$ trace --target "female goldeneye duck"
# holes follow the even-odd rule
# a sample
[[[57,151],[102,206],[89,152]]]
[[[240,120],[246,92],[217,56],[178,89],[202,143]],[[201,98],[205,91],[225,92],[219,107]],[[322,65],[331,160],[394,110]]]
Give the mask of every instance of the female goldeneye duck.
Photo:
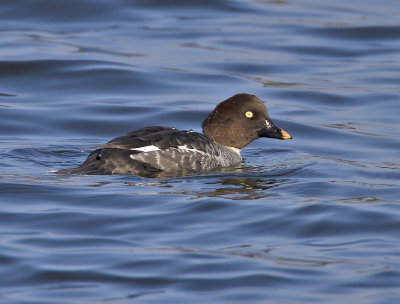
[[[91,147],[84,150],[96,149],[88,157],[85,162],[76,168],[60,170],[56,173],[67,174],[126,174],[144,176],[154,176],[163,172],[174,172],[182,174],[186,172],[209,171],[217,168],[230,166],[239,164],[242,160],[240,150],[257,138],[266,137],[280,139],[292,139],[291,135],[278,127],[271,121],[266,108],[262,101],[254,95],[246,94],[237,94],[218,104],[202,123],[203,134],[191,131],[178,130],[170,127],[156,126],[145,127],[112,140],[108,143]]]

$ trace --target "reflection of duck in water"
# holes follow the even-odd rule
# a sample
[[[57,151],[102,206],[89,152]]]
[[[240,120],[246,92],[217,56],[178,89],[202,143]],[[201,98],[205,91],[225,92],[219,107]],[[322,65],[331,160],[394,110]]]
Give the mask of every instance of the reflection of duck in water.
[[[221,188],[217,188],[212,191],[198,191],[198,193],[190,193],[196,197],[218,197],[227,198],[233,200],[245,200],[258,199],[275,195],[268,191],[264,191],[278,186],[284,181],[275,179],[269,179],[246,177],[233,177],[229,178],[224,178],[214,183],[223,185]]]
[[[218,174],[206,175],[198,175],[193,179],[187,178],[183,184],[181,179],[163,179],[156,182],[145,182],[141,181],[138,183],[134,181],[125,184],[136,187],[153,188],[157,190],[148,190],[153,194],[184,195],[189,196],[193,199],[218,197],[230,200],[255,200],[278,195],[277,192],[266,191],[278,187],[283,184],[287,183],[287,179],[283,177],[272,177],[258,174],[258,177],[252,177],[255,168],[249,167],[238,167],[225,170],[219,170]],[[199,178],[205,178],[205,183],[200,186],[197,183]],[[216,203],[219,201],[210,201],[210,205]],[[145,192],[138,192],[139,195],[147,192]],[[231,176],[227,177],[228,172]]]
[[[60,170],[56,173],[69,174],[127,174],[145,176],[155,176],[159,173],[181,173],[199,171],[208,171],[218,168],[239,164],[242,160],[240,150],[257,138],[266,137],[281,139],[288,139],[292,138],[289,134],[275,125],[271,120],[264,104],[256,96],[247,94],[237,94],[222,102],[209,114],[202,124],[204,134],[191,131],[181,131],[170,127],[154,126],[142,128],[112,140],[110,142],[85,149],[97,149],[88,156],[85,162],[76,168]]]

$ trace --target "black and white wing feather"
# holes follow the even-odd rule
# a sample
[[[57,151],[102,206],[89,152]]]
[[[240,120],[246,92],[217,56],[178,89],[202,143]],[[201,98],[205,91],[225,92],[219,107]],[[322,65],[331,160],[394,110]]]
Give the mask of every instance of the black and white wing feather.
[[[191,131],[183,131],[168,127],[156,126],[150,126],[129,133],[123,136],[116,138],[105,144],[94,146],[84,150],[97,149],[89,155],[88,159],[83,165],[82,169],[92,167],[100,172],[113,172],[110,174],[133,174],[142,175],[141,170],[148,171],[152,171],[157,170],[162,171],[189,170],[211,170],[220,167],[233,165],[241,162],[240,153],[233,149],[221,146],[215,143],[203,134]]]

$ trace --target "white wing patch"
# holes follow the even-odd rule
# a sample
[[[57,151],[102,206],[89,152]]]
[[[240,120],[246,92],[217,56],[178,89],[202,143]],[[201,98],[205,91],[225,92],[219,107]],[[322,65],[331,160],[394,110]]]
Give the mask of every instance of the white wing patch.
[[[130,155],[131,159],[149,164],[157,168],[165,170],[185,169],[183,168],[207,170],[217,167],[230,165],[240,163],[242,159],[240,155],[240,150],[233,147],[225,147],[213,146],[211,145],[209,153],[193,148],[186,144],[165,149],[161,149],[153,145],[136,148],[132,148],[131,150],[137,152]]]
[[[237,148],[233,147],[226,147],[230,149],[239,155],[240,155],[240,152],[241,150]]]
[[[197,150],[198,149],[189,148],[185,145],[181,145],[183,146],[178,146],[178,149],[192,152],[196,152],[201,154],[203,155],[208,154],[203,151]]]
[[[149,145],[151,146],[146,146],[138,148],[133,148],[129,150],[135,151],[142,152],[148,152],[161,150],[159,148],[153,145]]]
[[[160,151],[161,149],[153,145],[148,145],[150,146],[145,146],[137,148],[132,148],[129,150],[141,152],[145,152]],[[178,146],[178,149],[192,152],[196,152],[202,154],[207,154],[203,151],[201,151],[196,149],[190,148],[185,145],[180,145],[182,146]]]

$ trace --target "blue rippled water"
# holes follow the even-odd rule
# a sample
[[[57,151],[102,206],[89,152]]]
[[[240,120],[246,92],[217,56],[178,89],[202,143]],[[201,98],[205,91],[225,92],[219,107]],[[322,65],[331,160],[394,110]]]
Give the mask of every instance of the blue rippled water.
[[[247,1],[243,0],[227,1],[100,1],[22,1],[0,2],[0,303],[398,303],[400,299],[400,73],[400,6],[398,1]],[[130,176],[59,176],[50,172],[55,169],[73,167],[86,159],[85,147],[106,142],[129,131],[148,125],[164,125],[200,131],[201,122],[217,103],[239,92],[252,93],[264,100],[274,121],[294,136],[292,141],[258,140],[243,150],[244,163],[239,167],[207,175],[175,178],[153,179]]]

